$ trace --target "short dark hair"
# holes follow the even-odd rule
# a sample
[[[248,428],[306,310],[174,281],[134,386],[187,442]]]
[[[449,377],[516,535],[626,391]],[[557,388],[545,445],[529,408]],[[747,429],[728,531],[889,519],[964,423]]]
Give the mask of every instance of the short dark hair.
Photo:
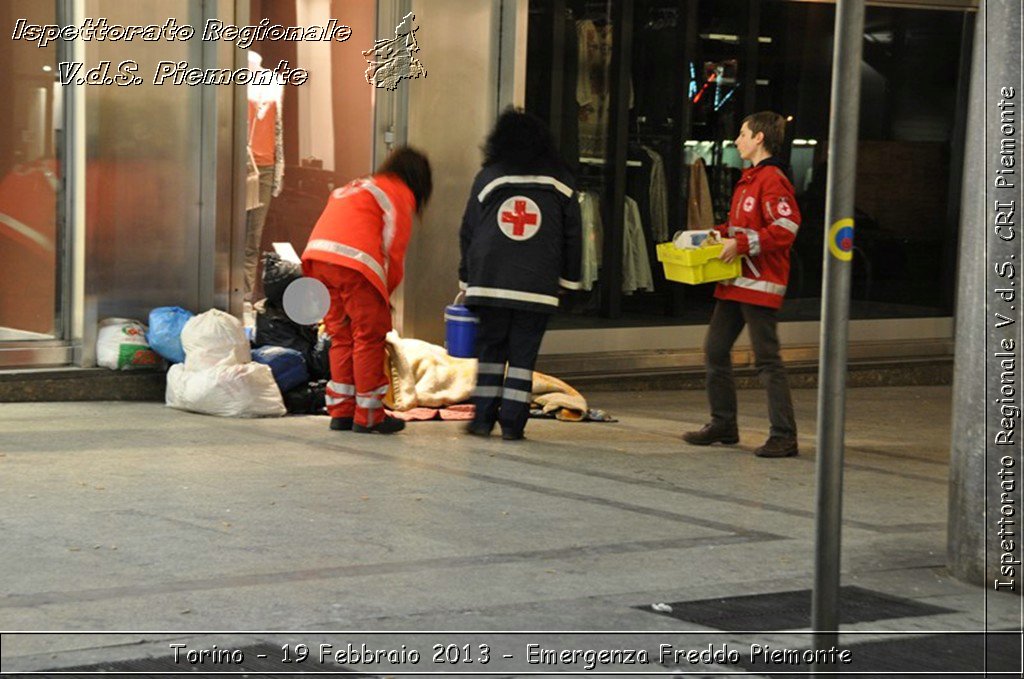
[[[785,129],[786,121],[784,117],[777,113],[770,111],[762,111],[749,115],[743,119],[742,124],[746,124],[750,130],[752,135],[763,133],[764,137],[763,144],[767,152],[772,155],[778,155],[782,150],[785,138]]]
[[[508,107],[500,114],[486,140],[483,149],[484,156],[483,165],[488,166],[500,162],[508,165],[515,169],[524,169],[538,165],[546,167],[559,167],[562,162],[553,137],[546,123],[535,115],[513,107]]]
[[[432,174],[429,162],[425,154],[409,146],[402,146],[395,149],[383,162],[377,170],[375,174],[394,174],[405,183],[412,192],[416,203],[416,211],[421,212],[429,201],[432,191]]]

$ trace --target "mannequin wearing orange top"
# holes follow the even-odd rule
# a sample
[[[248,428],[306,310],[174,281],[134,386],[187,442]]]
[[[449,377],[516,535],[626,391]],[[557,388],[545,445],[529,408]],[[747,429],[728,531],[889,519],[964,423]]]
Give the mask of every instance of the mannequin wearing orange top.
[[[271,198],[279,195],[283,186],[284,165],[282,111],[283,85],[275,78],[274,83],[258,85],[249,83],[247,88],[248,100],[248,145],[260,173],[260,206],[248,211],[247,216],[245,260],[245,299],[251,302],[260,252],[262,233]],[[249,50],[248,55],[250,71],[266,70],[261,67],[262,59],[258,53]]]

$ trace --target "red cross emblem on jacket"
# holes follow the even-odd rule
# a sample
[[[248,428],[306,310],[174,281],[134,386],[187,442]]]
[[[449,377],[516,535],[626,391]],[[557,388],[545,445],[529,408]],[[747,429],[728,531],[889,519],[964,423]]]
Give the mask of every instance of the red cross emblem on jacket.
[[[535,235],[540,228],[541,220],[541,213],[537,204],[529,198],[524,196],[515,196],[504,201],[498,211],[498,225],[502,232],[509,238],[519,241],[527,240]]]

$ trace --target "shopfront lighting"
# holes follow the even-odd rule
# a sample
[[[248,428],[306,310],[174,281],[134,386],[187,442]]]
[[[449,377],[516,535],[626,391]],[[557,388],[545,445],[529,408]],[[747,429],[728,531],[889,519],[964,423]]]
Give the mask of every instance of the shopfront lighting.
[[[48,65],[44,65],[43,67],[42,65],[42,70],[47,73],[52,72],[53,68],[52,67]]]

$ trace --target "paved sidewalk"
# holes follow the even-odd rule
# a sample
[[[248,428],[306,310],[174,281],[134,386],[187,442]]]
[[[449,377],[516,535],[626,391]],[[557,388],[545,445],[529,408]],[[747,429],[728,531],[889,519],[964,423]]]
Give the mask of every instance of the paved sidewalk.
[[[436,641],[515,648],[514,659],[497,658],[486,668],[508,676],[566,668],[529,663],[524,648],[535,637],[487,634],[414,637],[402,630],[606,630],[592,635],[534,635],[551,648],[656,647],[663,642],[697,649],[729,642],[747,654],[751,643],[807,648],[806,624],[773,628],[770,606],[758,635],[692,620],[682,602],[809,589],[813,570],[815,391],[795,391],[802,454],[796,458],[764,461],[751,455],[768,430],[762,391],[741,392],[741,445],[698,449],[682,442],[678,434],[705,421],[702,392],[598,393],[590,403],[620,419],[612,424],[531,421],[523,443],[464,437],[458,423],[413,423],[400,435],[389,437],[327,431],[327,418],[295,417],[273,420],[227,420],[179,412],[151,403],[7,404],[0,406],[0,631],[117,631],[106,635],[4,635],[0,652],[3,672],[40,670],[171,654],[170,643],[225,649],[292,643],[345,645],[333,630],[397,631],[372,638],[384,648],[420,647],[425,671],[452,669],[427,662]],[[949,387],[859,388],[849,390],[843,536],[843,584],[940,608],[928,613],[844,623],[840,646],[892,640],[894,630],[915,633],[984,629],[1020,629],[1020,598],[986,593],[952,579],[944,570],[951,393]],[[723,665],[656,663],[646,668],[612,665],[601,669],[727,671]],[[674,618],[651,612],[652,603],[672,603]]]

